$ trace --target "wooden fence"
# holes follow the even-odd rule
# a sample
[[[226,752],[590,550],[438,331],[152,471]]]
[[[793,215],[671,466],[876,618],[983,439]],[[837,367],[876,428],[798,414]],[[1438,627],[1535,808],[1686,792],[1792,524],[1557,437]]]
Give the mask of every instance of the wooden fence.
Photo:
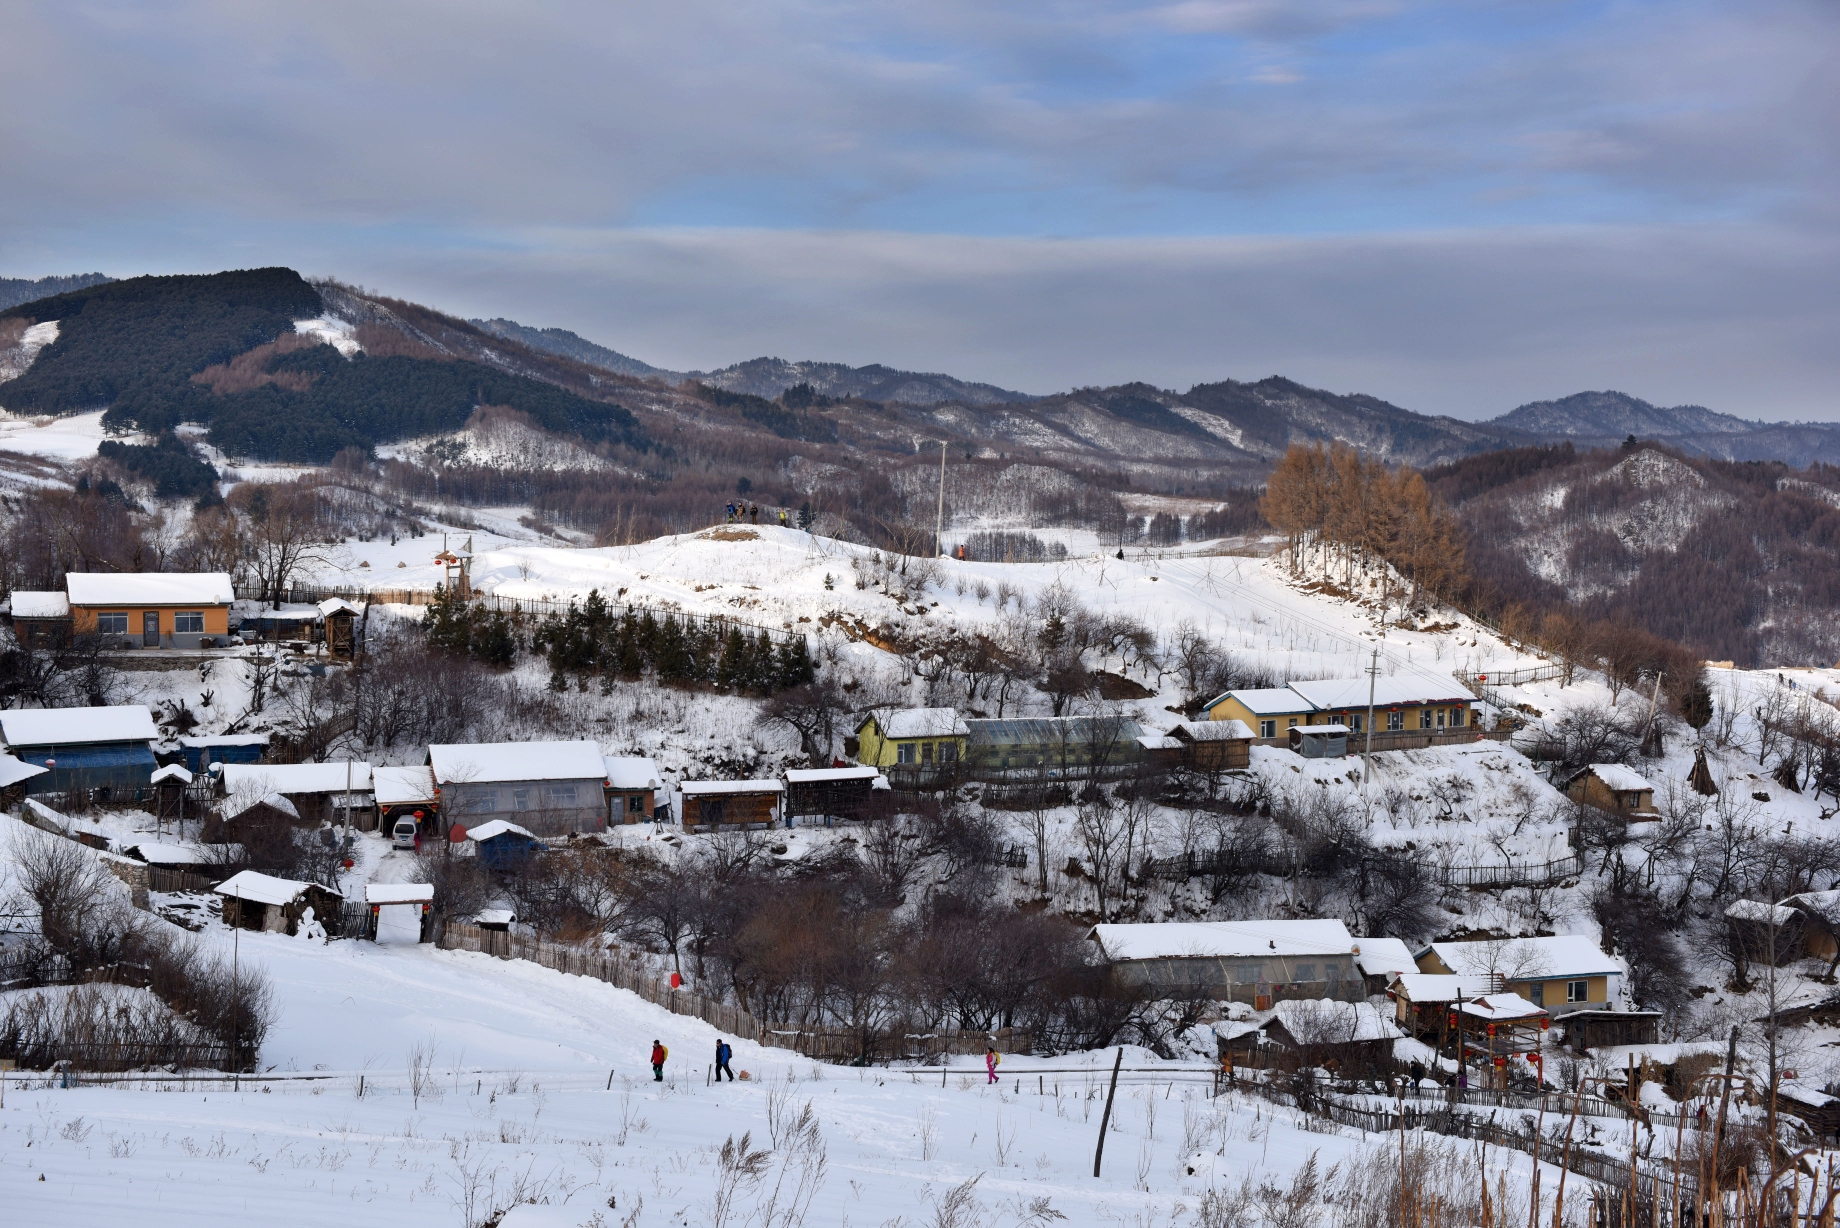
[[[149,866],[147,870],[149,890],[164,893],[192,892],[199,893],[209,893],[230,874],[226,871],[222,873],[178,870],[157,866]]]
[[[993,1043],[1006,1052],[1032,1052],[1034,1036],[1025,1030],[917,1030],[894,1023],[865,1029],[761,1022],[743,1007],[684,988],[671,989],[668,980],[652,973],[632,955],[551,943],[528,935],[449,922],[436,940],[443,949],[474,951],[504,959],[524,959],[567,974],[587,976],[633,992],[675,1014],[700,1018],[726,1035],[828,1061],[926,1060],[945,1054],[980,1054]]]
[[[1556,885],[1582,875],[1585,863],[1581,854],[1543,863],[1522,864],[1427,866],[1431,874],[1445,886],[1475,889]],[[1294,870],[1289,859],[1270,852],[1252,853],[1217,849],[1195,850],[1169,857],[1145,859],[1141,874],[1158,880],[1177,881],[1226,873],[1253,873],[1287,876]]]

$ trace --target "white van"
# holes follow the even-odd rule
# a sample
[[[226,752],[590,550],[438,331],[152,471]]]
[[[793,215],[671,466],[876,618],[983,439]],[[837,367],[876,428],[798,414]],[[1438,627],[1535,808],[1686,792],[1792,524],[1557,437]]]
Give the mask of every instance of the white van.
[[[401,818],[396,821],[392,829],[392,847],[396,849],[412,849],[416,848],[417,822],[412,818]]]

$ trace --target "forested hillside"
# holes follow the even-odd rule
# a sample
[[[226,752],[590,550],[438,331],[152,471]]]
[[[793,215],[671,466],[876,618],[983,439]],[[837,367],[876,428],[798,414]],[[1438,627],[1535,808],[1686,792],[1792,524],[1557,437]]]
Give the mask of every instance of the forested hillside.
[[[22,303],[57,295],[111,281],[110,277],[100,272],[65,276],[47,276],[36,279],[14,278],[0,278],[0,310]]]

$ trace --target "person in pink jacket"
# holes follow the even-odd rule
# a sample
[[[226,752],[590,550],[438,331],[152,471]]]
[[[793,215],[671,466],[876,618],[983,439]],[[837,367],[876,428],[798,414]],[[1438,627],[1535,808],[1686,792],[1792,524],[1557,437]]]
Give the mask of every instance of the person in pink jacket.
[[[988,1080],[988,1084],[996,1084],[998,1080],[996,1072],[1000,1060],[1000,1056],[993,1047],[987,1047],[986,1060]]]

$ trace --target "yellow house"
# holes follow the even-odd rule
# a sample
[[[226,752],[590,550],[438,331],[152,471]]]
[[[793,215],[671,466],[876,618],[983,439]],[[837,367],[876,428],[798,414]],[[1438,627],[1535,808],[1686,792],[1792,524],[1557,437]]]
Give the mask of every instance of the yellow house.
[[[859,743],[857,759],[860,764],[881,768],[934,766],[960,763],[965,759],[970,729],[954,708],[915,708],[870,713],[859,725],[856,732]]]
[[[1476,728],[1476,698],[1460,683],[1448,675],[1405,669],[1393,675],[1301,681],[1279,688],[1228,691],[1206,705],[1209,720],[1242,720],[1261,738],[1284,737],[1291,725],[1342,724],[1355,734],[1364,732],[1370,702],[1373,709],[1376,733],[1395,732],[1443,733]]]
[[[1583,1009],[1605,1009],[1616,994],[1623,969],[1591,940],[1580,935],[1457,942],[1436,942],[1419,952],[1416,958],[1420,973],[1461,976],[1466,984],[1494,980],[1487,992],[1515,993],[1555,1015]]]
[[[1259,739],[1282,738],[1291,726],[1311,723],[1315,708],[1297,692],[1288,688],[1230,690],[1204,706],[1209,721],[1242,721]]]
[[[206,638],[220,643],[229,635],[229,610],[235,594],[228,573],[70,573],[65,576],[73,636],[105,636],[111,643],[126,642],[145,647],[198,648]]]

